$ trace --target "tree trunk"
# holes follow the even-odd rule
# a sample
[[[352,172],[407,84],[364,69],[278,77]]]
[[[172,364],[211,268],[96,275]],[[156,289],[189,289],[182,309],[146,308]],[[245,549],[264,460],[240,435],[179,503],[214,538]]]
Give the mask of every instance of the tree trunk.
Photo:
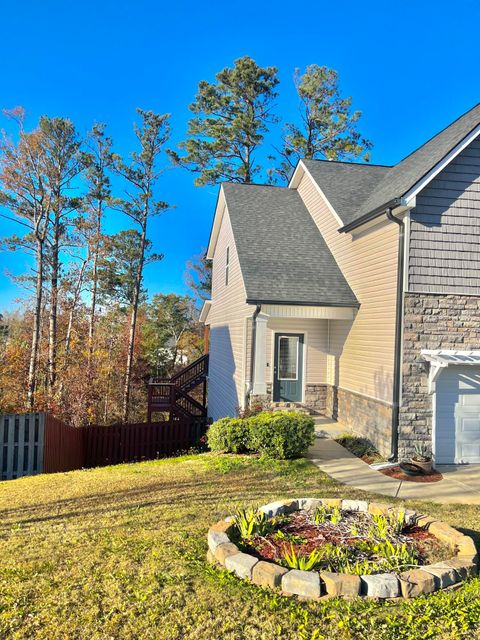
[[[250,184],[252,179],[251,172],[251,156],[249,147],[245,147],[245,173],[244,182],[248,184]]]
[[[37,238],[36,245],[37,269],[35,301],[33,320],[32,336],[28,377],[27,405],[29,410],[32,410],[34,406],[37,377],[37,365],[40,336],[41,315],[42,311],[43,285],[44,258],[43,243],[42,239]]]
[[[107,377],[105,394],[104,401],[103,422],[106,426],[108,418],[108,413],[110,390],[110,386],[111,372],[110,365],[107,373]],[[108,352],[108,363],[111,363],[112,359],[113,343],[113,335],[109,335]]]
[[[63,368],[62,370],[64,374],[68,367],[71,343],[71,339],[73,328],[74,313],[79,300],[82,286],[84,273],[88,262],[88,257],[83,262],[78,276],[74,291],[74,294],[71,307],[69,314],[65,343]],[[59,388],[59,395],[61,399],[63,399],[64,387],[64,375],[62,375]]]
[[[92,295],[89,321],[88,342],[88,370],[89,378],[91,378],[91,373],[93,353],[95,326],[95,319],[97,298],[98,278],[98,262],[100,241],[101,225],[101,218],[102,214],[100,204],[97,211],[97,221],[96,234],[97,234],[95,243],[92,267]]]
[[[143,224],[142,232],[139,264],[136,278],[135,287],[132,305],[132,312],[131,316],[125,378],[123,398],[122,417],[125,424],[128,420],[129,411],[130,391],[134,352],[136,327],[142,280],[144,261],[145,257],[146,235],[146,218]]]
[[[56,213],[54,225],[54,236],[52,248],[51,269],[51,277],[50,281],[51,285],[49,328],[49,342],[48,365],[48,389],[51,394],[56,384],[57,369],[56,371],[57,357],[57,327],[58,305],[58,289],[59,267],[59,248],[60,222]]]

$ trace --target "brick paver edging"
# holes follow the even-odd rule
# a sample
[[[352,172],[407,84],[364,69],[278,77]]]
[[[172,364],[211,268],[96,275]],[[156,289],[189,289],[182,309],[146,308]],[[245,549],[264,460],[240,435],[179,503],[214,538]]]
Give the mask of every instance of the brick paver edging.
[[[240,551],[228,536],[234,524],[232,516],[213,525],[208,532],[208,561],[235,573],[238,577],[249,580],[259,586],[279,589],[286,595],[296,595],[309,600],[327,596],[336,597],[407,598],[433,592],[461,582],[477,573],[478,559],[476,547],[472,538],[463,534],[446,523],[410,510],[402,510],[389,505],[372,502],[326,498],[302,498],[271,503],[258,508],[269,518],[303,509],[312,510],[319,506],[337,507],[345,511],[363,511],[373,515],[404,511],[405,524],[415,524],[424,528],[452,549],[452,558],[398,574],[390,573],[360,576],[338,573],[291,570],[274,563],[259,560],[252,555]]]

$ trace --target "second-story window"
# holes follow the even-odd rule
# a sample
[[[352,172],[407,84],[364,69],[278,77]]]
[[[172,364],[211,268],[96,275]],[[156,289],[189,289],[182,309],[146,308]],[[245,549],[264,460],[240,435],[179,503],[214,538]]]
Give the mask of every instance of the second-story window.
[[[225,272],[225,286],[228,286],[229,280],[229,247],[227,247],[226,252]]]

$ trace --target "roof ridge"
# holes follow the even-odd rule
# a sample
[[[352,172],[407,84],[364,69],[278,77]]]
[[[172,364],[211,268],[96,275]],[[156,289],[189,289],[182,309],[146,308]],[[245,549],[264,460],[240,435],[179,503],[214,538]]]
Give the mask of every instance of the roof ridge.
[[[249,187],[267,187],[281,189],[287,189],[288,187],[281,185],[262,183],[247,183],[228,181],[224,181],[220,183],[220,186],[228,185],[232,186]]]
[[[304,162],[321,162],[331,164],[344,164],[352,166],[367,167],[376,167],[391,168],[395,165],[387,165],[375,163],[366,163],[354,162],[343,160],[331,160],[318,158],[312,159],[314,158],[302,158],[301,160]]]
[[[394,165],[391,166],[395,167],[396,166],[417,152],[429,143],[435,138],[457,123],[459,120],[471,112],[475,109],[480,106],[480,102],[479,102],[463,113],[454,120],[424,142],[404,157],[398,162]],[[478,125],[475,125],[464,137],[464,138],[468,136]]]

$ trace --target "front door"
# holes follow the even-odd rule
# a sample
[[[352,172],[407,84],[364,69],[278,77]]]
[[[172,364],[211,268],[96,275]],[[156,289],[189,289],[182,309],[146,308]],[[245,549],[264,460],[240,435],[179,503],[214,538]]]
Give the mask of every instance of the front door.
[[[275,336],[274,371],[274,379],[273,398],[274,402],[299,402],[302,400],[303,384],[303,354],[304,334],[278,333]]]

